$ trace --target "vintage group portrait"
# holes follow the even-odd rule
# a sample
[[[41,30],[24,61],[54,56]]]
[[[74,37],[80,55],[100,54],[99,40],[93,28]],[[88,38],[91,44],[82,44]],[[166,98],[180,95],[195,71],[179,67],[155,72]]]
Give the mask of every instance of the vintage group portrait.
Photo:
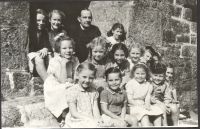
[[[124,0],[119,1],[67,0],[28,0],[8,1],[0,1],[0,13],[1,73],[1,122],[2,128],[110,128],[114,127],[121,128],[132,128],[177,127],[198,127],[198,101],[197,78],[197,0]]]

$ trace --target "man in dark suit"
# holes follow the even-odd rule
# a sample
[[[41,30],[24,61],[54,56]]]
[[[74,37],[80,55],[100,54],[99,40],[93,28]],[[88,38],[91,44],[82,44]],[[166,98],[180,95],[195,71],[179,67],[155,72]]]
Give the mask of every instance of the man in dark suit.
[[[87,46],[94,38],[100,36],[101,34],[101,33],[98,27],[91,24],[92,20],[92,12],[88,9],[83,9],[77,19],[78,19],[79,23],[81,23],[77,26],[72,26],[69,31],[69,36],[73,38],[74,39],[76,43],[75,48],[76,55],[78,58],[80,63],[84,62],[87,58],[90,50],[89,49]]]

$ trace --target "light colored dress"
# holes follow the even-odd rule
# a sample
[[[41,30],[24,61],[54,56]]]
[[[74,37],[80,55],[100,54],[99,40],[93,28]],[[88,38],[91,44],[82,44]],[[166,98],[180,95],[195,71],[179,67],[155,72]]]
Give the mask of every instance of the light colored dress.
[[[77,84],[70,88],[69,89],[69,93],[67,99],[67,101],[68,103],[72,102],[76,104],[77,110],[80,113],[91,118],[94,118],[93,110],[94,102],[98,100],[99,94],[94,87],[90,87],[87,91],[84,89],[78,84]],[[65,119],[65,127],[76,128],[92,128],[97,127],[97,121],[94,119],[78,119],[73,117],[69,111]]]
[[[127,105],[130,107],[130,114],[135,116],[138,120],[139,121],[141,120],[143,116],[147,115],[158,116],[156,115],[161,115],[163,112],[159,107],[151,105],[150,108],[150,110],[145,109],[145,99],[150,89],[152,89],[152,87],[149,82],[145,82],[141,84],[139,83],[134,79],[131,79],[126,85],[126,90],[128,98],[128,99],[132,99],[135,102],[134,105],[130,104]]]
[[[47,69],[48,76],[44,83],[44,92],[45,106],[55,117],[59,117],[62,113],[65,108],[69,108],[68,107],[66,99],[66,96],[68,88],[69,87],[73,86],[73,84],[68,82],[64,83],[60,83],[58,80],[59,75],[62,69],[61,68],[61,62],[62,58],[58,55],[55,55],[54,58],[53,58],[50,60],[48,70]],[[79,63],[77,58],[75,57],[74,56],[72,60],[67,66],[67,73],[68,78],[72,78],[73,79],[75,69]]]

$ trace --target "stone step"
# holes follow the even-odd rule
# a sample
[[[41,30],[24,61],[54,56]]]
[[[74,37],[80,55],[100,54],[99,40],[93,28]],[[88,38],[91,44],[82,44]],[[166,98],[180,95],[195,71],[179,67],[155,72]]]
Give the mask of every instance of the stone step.
[[[4,100],[10,99],[18,97],[33,96],[43,95],[43,80],[39,77],[31,77],[30,73],[26,72],[6,72],[6,75],[3,75],[3,77],[1,85],[1,96],[3,99]]]
[[[43,96],[34,96],[32,97],[22,97],[5,101],[2,102],[2,127],[59,127],[59,124],[55,118],[44,106],[44,100]]]

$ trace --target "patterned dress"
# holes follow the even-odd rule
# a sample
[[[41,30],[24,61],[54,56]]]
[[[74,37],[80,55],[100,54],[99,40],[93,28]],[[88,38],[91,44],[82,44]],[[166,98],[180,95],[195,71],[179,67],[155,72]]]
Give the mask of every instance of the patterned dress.
[[[91,87],[86,91],[86,90],[82,88],[78,83],[77,85],[75,85],[69,89],[69,94],[67,96],[67,102],[70,103],[72,102],[76,104],[77,112],[81,113],[82,114],[91,118],[94,118],[93,110],[94,102],[98,100],[99,95],[95,88]],[[94,119],[78,119],[73,117],[70,112],[69,112],[66,117],[65,122],[65,127],[78,128],[98,127],[97,126],[97,121]]]

